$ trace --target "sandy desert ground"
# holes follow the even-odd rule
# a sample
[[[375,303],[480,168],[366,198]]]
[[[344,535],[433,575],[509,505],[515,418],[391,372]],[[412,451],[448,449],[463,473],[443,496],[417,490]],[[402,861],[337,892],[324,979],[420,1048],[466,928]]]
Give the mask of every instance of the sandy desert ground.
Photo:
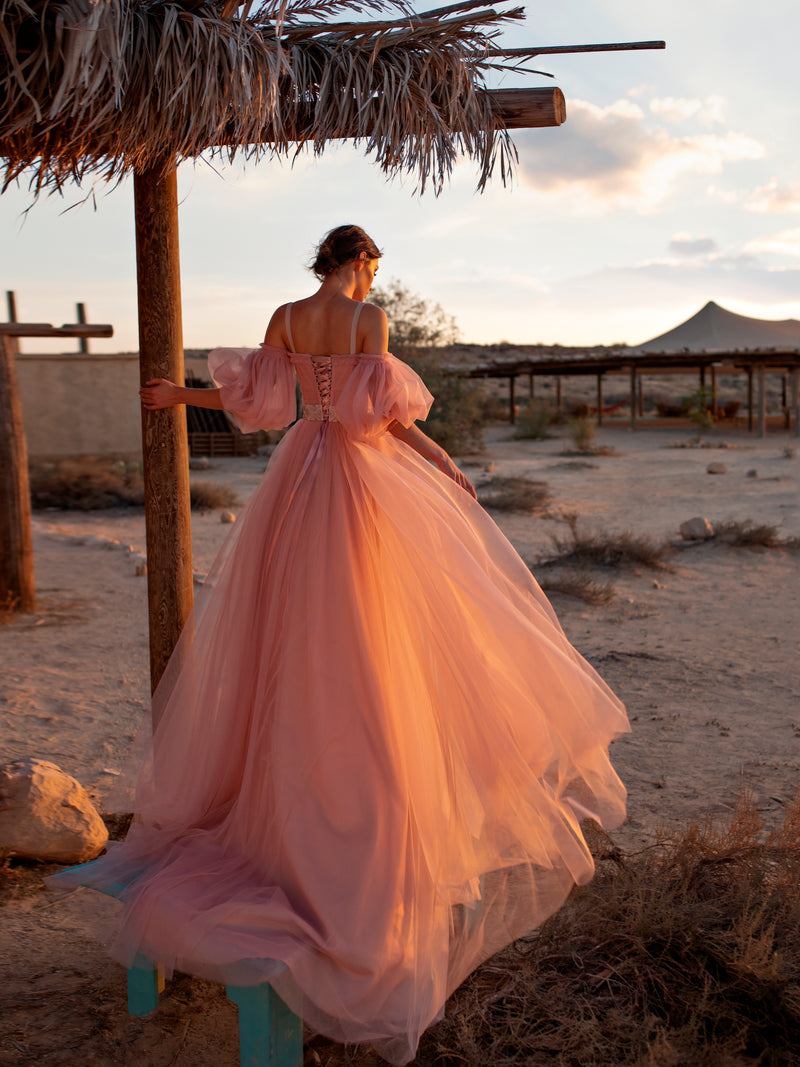
[[[709,432],[705,447],[685,447],[690,431],[603,429],[594,443],[614,453],[575,457],[564,437],[541,441],[513,441],[506,426],[489,431],[485,455],[463,461],[478,485],[492,477],[524,475],[547,483],[552,499],[549,515],[497,514],[498,522],[525,560],[534,565],[552,550],[552,535],[566,535],[564,515],[579,514],[579,529],[644,534],[677,546],[666,570],[619,570],[601,576],[613,582],[616,596],[609,604],[593,606],[560,594],[552,597],[567,634],[627,703],[633,731],[613,744],[612,758],[629,790],[629,821],[612,836],[622,849],[639,850],[660,831],[705,815],[729,812],[743,788],[751,790],[769,822],[800,787],[800,679],[795,668],[800,622],[798,601],[800,553],[777,549],[744,549],[715,543],[679,544],[678,525],[694,515],[772,523],[787,537],[800,537],[800,442],[782,432],[761,440],[745,433]],[[146,708],[148,695],[146,580],[135,573],[144,549],[144,519],[137,513],[119,510],[97,513],[37,512],[35,538],[38,611],[0,628],[3,673],[0,709],[1,762],[27,754],[53,761],[86,785],[101,811]],[[59,900],[42,888],[38,870],[5,871],[0,928],[0,1064],[188,1064],[223,1066],[238,1063],[235,1011],[217,987],[183,978],[170,988],[156,1017],[133,1021],[124,1012],[124,975],[103,954],[118,905],[82,890]],[[234,486],[243,505],[264,471],[265,457],[218,460],[197,478]],[[194,569],[207,571],[227,531],[216,512],[193,515]],[[306,1063],[325,1063],[324,1052],[309,1047]],[[725,474],[707,474],[711,462],[725,463]]]

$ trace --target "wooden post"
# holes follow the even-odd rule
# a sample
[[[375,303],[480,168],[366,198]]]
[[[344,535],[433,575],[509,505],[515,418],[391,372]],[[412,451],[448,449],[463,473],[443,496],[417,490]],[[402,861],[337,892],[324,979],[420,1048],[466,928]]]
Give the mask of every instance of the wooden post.
[[[6,291],[7,300],[8,318],[9,323],[18,323],[16,303],[16,296],[14,291]],[[20,350],[19,340],[15,336],[8,339],[11,344],[13,353],[16,357]]]
[[[603,396],[602,373],[598,373],[597,378],[597,425],[602,427],[603,417]]]
[[[81,326],[87,323],[86,315],[85,304],[81,302],[76,304],[77,321]],[[89,346],[88,339],[82,336],[79,340],[79,352],[82,354],[89,354]]]
[[[151,685],[155,690],[191,609],[193,601],[187,429],[185,410],[182,406],[158,411],[142,411],[146,533],[147,544]],[[177,181],[175,169],[162,179],[156,170],[147,170],[134,175],[141,383],[161,376],[183,384],[183,360],[178,237]]]
[[[762,362],[758,368],[758,432],[760,437],[766,438],[766,376],[765,367]]]
[[[515,398],[515,377],[512,373],[509,378],[509,421],[511,425],[515,424],[516,417],[515,410],[516,403]]]
[[[559,413],[562,411],[562,381],[561,376],[556,376],[556,406]]]
[[[637,381],[637,374],[636,367],[633,363],[630,368],[630,429],[635,431],[637,426],[636,417]]]
[[[705,365],[701,364],[699,368],[699,386],[701,390],[705,391],[705,372],[706,370]]]
[[[644,390],[643,386],[644,380],[644,376],[639,376],[637,384],[637,408],[639,417],[644,417]]]
[[[754,427],[753,408],[753,370],[752,366],[747,366],[747,376],[748,382],[747,386],[748,408],[748,431],[752,432]]]
[[[800,367],[794,366],[791,372],[791,404],[794,414],[794,437],[800,437]]]
[[[717,383],[716,369],[713,364],[710,369],[711,373],[711,396],[712,414],[715,420],[718,415]]]
[[[11,612],[32,612],[35,608],[35,593],[27,448],[16,372],[15,349],[12,338],[4,335],[0,338],[0,609]]]

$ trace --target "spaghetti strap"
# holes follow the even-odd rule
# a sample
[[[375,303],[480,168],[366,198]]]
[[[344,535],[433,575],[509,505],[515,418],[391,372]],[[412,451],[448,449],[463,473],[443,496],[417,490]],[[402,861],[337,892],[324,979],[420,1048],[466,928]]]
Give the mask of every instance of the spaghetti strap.
[[[350,354],[356,354],[357,330],[357,325],[360,314],[363,308],[363,303],[358,303],[354,313],[351,326],[350,349],[349,348]]]
[[[291,328],[291,311],[292,303],[287,303],[285,307],[285,330],[289,344],[289,348],[292,353],[295,353],[295,348]]]

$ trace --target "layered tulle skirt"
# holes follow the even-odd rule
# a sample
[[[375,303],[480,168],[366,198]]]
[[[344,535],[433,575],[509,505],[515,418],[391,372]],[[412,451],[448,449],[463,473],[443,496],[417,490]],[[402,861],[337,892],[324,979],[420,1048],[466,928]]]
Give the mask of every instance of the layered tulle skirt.
[[[628,727],[622,705],[566,639],[548,602],[513,549],[476,501],[390,434],[354,441],[340,423],[300,421],[289,431],[216,562],[155,697],[157,729],[135,792],[136,819],[127,838],[75,881],[120,889],[126,907],[112,954],[127,966],[140,951],[163,966],[235,984],[268,982],[314,1028],[342,1042],[371,1042],[395,1064],[412,1058],[421,1032],[441,1014],[446,997],[483,959],[540,924],[594,868],[579,823],[586,816],[612,827],[624,818],[624,790],[608,759],[608,743]]]

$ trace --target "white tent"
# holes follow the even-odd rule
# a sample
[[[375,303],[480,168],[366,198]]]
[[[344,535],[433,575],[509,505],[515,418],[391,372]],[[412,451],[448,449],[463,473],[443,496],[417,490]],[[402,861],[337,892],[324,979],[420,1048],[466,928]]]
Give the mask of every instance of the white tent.
[[[777,320],[759,319],[736,314],[710,301],[693,316],[674,328],[633,348],[632,352],[708,352],[717,350],[728,352],[746,349],[800,349],[800,321],[795,319]]]

